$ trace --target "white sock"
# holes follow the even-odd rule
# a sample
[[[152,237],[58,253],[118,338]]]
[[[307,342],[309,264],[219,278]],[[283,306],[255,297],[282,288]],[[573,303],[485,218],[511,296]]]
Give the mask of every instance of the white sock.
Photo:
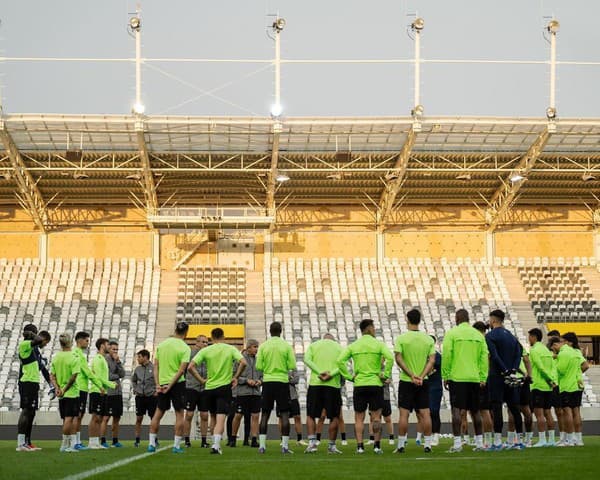
[[[61,448],[64,447],[66,447],[65,448],[70,446],[70,435],[67,435],[63,434],[62,437],[62,441]]]
[[[308,438],[310,446],[316,446],[316,435],[309,435]]]
[[[560,432],[560,436],[559,438],[561,442],[564,442],[566,438],[566,432],[562,431]]]
[[[525,441],[528,443],[532,440],[533,436],[533,432],[526,432],[525,437]]]
[[[484,434],[485,444],[489,446],[492,444],[492,436],[493,438],[492,432],[485,432]]]
[[[574,437],[577,442],[583,442],[582,437],[582,432],[575,432]]]
[[[497,446],[502,445],[502,434],[500,433],[494,433],[494,446],[495,444]]]
[[[515,441],[516,432],[512,431],[508,431],[510,432],[507,432],[507,443],[509,444],[513,444]]]
[[[174,447],[176,448],[180,448],[181,443],[183,439],[181,436],[174,435]]]
[[[421,441],[422,437],[422,433],[421,432],[417,432],[416,440],[417,442]]]
[[[431,447],[431,436],[426,436],[428,435],[424,436],[424,447]]]
[[[574,434],[572,433],[566,433],[566,441],[568,444],[572,444],[574,443],[573,440]]]
[[[156,444],[157,434],[150,433],[149,436],[149,442],[150,446],[152,446],[156,447]]]
[[[17,446],[21,446],[25,444],[25,434],[18,434],[17,441]]]
[[[70,445],[73,449],[77,444],[77,436],[76,434],[72,434],[71,436],[70,434]]]
[[[407,435],[399,435],[397,438],[397,448],[399,449],[405,446],[407,437]]]
[[[266,448],[266,443],[267,435],[265,434],[259,434],[259,448]]]
[[[523,436],[522,433],[517,433],[515,443],[521,444],[522,442],[523,444],[522,440]]]
[[[283,436],[281,437],[282,441],[282,448],[283,448],[287,449],[289,446],[289,436]]]
[[[539,442],[542,443],[546,443],[546,432],[544,431],[540,431],[539,434]]]
[[[89,437],[89,445],[91,445],[95,446],[99,445],[99,437]]]
[[[77,444],[80,444],[81,442],[81,436],[80,432],[76,432],[76,438]]]
[[[462,447],[462,441],[460,435],[456,435],[458,436],[454,436],[454,443],[453,447],[457,449]]]
[[[477,448],[482,448],[483,446],[483,435],[479,434],[480,435],[475,435],[475,443]]]
[[[553,445],[555,442],[555,432],[554,430],[550,430],[546,433],[548,433],[548,442],[552,443]]]
[[[220,445],[222,437],[222,435],[217,435],[216,433],[213,437],[213,448],[215,448],[218,450],[220,450]]]
[[[467,434],[465,435],[463,435],[463,437],[464,443],[468,444],[470,439],[469,435]]]

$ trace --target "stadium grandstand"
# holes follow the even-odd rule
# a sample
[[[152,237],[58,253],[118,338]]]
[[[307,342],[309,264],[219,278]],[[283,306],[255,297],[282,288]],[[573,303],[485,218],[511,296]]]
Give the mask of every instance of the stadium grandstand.
[[[359,388],[377,388],[388,381],[393,422],[401,429],[399,415],[416,407],[422,431],[425,406],[401,407],[401,383],[424,393],[427,375],[444,371],[444,339],[452,339],[462,321],[483,323],[484,340],[474,328],[465,328],[485,380],[450,380],[450,384],[473,384],[477,402],[486,396],[489,424],[508,405],[515,435],[502,444],[503,432],[488,427],[485,447],[477,411],[456,406],[456,392],[441,391],[441,430],[455,441],[448,453],[462,453],[461,434],[476,431],[475,451],[513,450],[556,445],[538,426],[551,405],[534,407],[533,429],[528,398],[517,405],[505,399],[533,378],[515,367],[497,370],[502,399],[491,400],[492,367],[505,344],[486,351],[503,325],[509,333],[513,357],[522,362],[536,343],[572,352],[570,377],[576,388],[559,392],[559,377],[546,379],[545,400],[558,395],[558,409],[571,412],[571,430],[561,429],[560,446],[585,446],[581,437],[600,434],[600,117],[558,116],[555,101],[557,20],[549,20],[544,30],[551,46],[549,107],[540,116],[446,116],[426,114],[420,94],[420,37],[425,21],[417,16],[407,28],[415,45],[414,108],[405,116],[293,116],[281,111],[280,35],[287,23],[277,14],[268,29],[276,45],[274,102],[271,115],[219,116],[148,114],[141,102],[141,23],[139,10],[129,18],[128,31],[136,42],[136,102],[130,114],[0,113],[0,439],[13,441],[18,425],[17,452],[34,451],[30,432],[34,416],[44,439],[58,439],[60,417],[79,418],[60,410],[55,390],[40,380],[39,406],[23,406],[25,367],[34,362],[38,370],[60,356],[107,364],[90,375],[90,413],[76,434],[63,432],[63,451],[109,448],[105,432],[111,430],[114,448],[126,442],[140,447],[138,397],[159,397],[148,439],[148,454],[123,455],[114,462],[89,471],[89,462],[68,467],[74,478],[85,478],[122,467],[168,448],[157,443],[165,398],[178,412],[164,416],[160,441],[166,443],[175,417],[173,453],[183,453],[182,441],[200,440],[208,448],[201,414],[191,428],[189,398],[179,392],[187,407],[176,408],[176,387],[206,389],[212,379],[226,380],[212,391],[211,452],[221,454],[222,416],[238,422],[242,411],[231,399],[244,368],[257,375],[245,384],[264,413],[265,383],[296,384],[298,413],[282,412],[259,424],[248,408],[243,426],[252,426],[252,446],[266,454],[266,434],[281,428],[280,453],[289,453],[285,423],[300,416],[297,445],[317,450],[316,435],[307,423],[310,444],[304,443],[301,421],[309,414],[311,379],[323,387],[333,380],[342,397],[341,413],[330,418],[330,426],[343,419],[352,433]],[[164,381],[154,369],[150,394],[135,390],[134,371],[165,354],[164,344],[174,345],[169,364],[177,378]],[[359,365],[348,346],[370,334],[376,353],[374,384],[357,385]],[[421,377],[408,373],[399,336],[421,329],[414,343],[428,342]],[[289,361],[288,382],[267,380],[260,347],[266,344]],[[331,338],[336,340],[335,368],[316,375],[313,345]],[[94,412],[91,395],[104,396],[122,396],[123,418],[108,408]],[[377,418],[371,417],[373,452],[381,453]],[[402,434],[395,437],[392,425],[388,443],[404,454]],[[104,421],[101,445],[91,433],[97,418]],[[22,432],[23,411],[34,409],[26,438]],[[432,433],[419,432],[430,454]],[[71,356],[69,344],[83,338],[83,345]],[[39,331],[48,332],[53,339],[46,346]],[[29,341],[31,351],[25,359],[20,349]],[[539,445],[532,445],[533,430],[541,434]],[[283,395],[270,384],[278,405]],[[327,453],[341,453],[332,441]],[[386,377],[390,357],[397,362]],[[532,459],[553,461],[549,453]],[[581,407],[568,405],[577,395]],[[237,446],[234,432],[227,446]],[[467,431],[455,432],[461,420]],[[353,361],[352,375],[343,371]],[[356,453],[366,453],[358,440]],[[225,398],[229,413],[220,411]],[[326,407],[317,409],[324,421]]]

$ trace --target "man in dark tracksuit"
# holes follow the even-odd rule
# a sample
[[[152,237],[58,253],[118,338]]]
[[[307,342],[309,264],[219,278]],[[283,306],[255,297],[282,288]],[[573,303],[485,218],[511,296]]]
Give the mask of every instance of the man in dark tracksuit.
[[[440,411],[441,407],[441,401],[443,394],[443,390],[441,374],[441,354],[436,351],[434,367],[428,377],[429,389],[429,403],[432,425],[432,436],[433,434],[432,445],[435,446],[439,444],[439,439],[441,427]],[[436,338],[432,335],[431,337],[436,341]]]
[[[261,389],[263,373],[256,369],[256,355],[259,344],[256,340],[250,339],[247,343],[246,350],[243,354],[245,360],[247,364],[246,368],[238,380],[235,414],[232,427],[232,442],[235,442],[242,418],[244,418],[244,445],[249,445],[248,441],[251,434],[252,440],[251,447],[258,448],[258,426],[260,411]]]
[[[136,421],[135,428],[135,441],[134,446],[139,448],[141,429],[144,415],[148,415],[151,420],[154,415],[157,404],[156,386],[154,376],[154,367],[150,359],[150,354],[148,350],[144,349],[137,352],[137,357],[138,365],[135,369],[131,378],[133,392],[135,396]]]
[[[492,448],[497,450],[502,448],[502,431],[503,427],[502,404],[506,403],[514,418],[518,439],[516,447],[521,448],[522,444],[523,423],[518,404],[519,400],[518,395],[519,389],[506,384],[507,378],[518,370],[522,355],[522,348],[515,336],[504,327],[504,320],[505,314],[500,309],[490,312],[490,325],[492,330],[485,335],[490,357],[490,366],[488,380],[488,390],[493,413],[494,427],[494,439]]]
[[[108,416],[103,417],[101,436],[101,443],[108,448],[105,435],[108,422],[112,416],[112,446],[119,448],[123,447],[118,438],[120,423],[120,419],[123,413],[123,399],[121,381],[125,376],[125,371],[118,355],[118,343],[114,340],[109,342],[109,351],[105,356],[109,370],[109,380],[115,382],[116,385],[114,389],[107,389],[107,402]]]
[[[209,406],[205,389],[205,385],[197,380],[191,373],[187,372],[186,375],[185,411],[184,424],[184,436],[185,446],[189,448],[192,446],[190,437],[193,418],[196,410],[199,412],[201,437],[201,448],[209,448],[207,440],[208,422],[209,415],[208,410]],[[190,355],[190,362],[200,350],[208,346],[209,342],[205,335],[199,335],[196,339]],[[207,380],[207,367],[205,361],[196,367],[198,372],[203,379]]]

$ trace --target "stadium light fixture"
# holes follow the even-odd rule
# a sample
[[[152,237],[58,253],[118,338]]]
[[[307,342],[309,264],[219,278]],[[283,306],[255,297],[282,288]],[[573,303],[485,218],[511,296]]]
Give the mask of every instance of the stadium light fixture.
[[[466,182],[471,180],[471,174],[467,172],[465,172],[460,174],[459,174],[455,177],[456,179],[457,180]]]
[[[590,172],[586,172],[581,176],[582,181],[587,182],[591,182],[596,180],[597,179],[595,175],[592,175],[594,174]]]
[[[145,110],[145,106],[141,103],[135,103],[132,107],[132,113],[140,115],[144,114]]]
[[[133,17],[131,17],[129,21],[129,26],[131,29],[131,30],[136,32],[140,30],[141,26],[141,21],[139,17],[135,16]]]
[[[135,172],[126,176],[126,179],[131,180],[141,180],[142,177],[140,173],[139,172]]]
[[[413,21],[411,25],[411,29],[414,31],[422,31],[424,27],[424,19],[420,17],[418,17]]]
[[[270,110],[271,116],[275,118],[279,118],[282,114],[283,112],[283,108],[281,104],[277,103],[276,103],[272,105]]]
[[[280,183],[284,183],[290,180],[290,177],[286,174],[282,172],[278,172],[276,176],[275,175],[275,180]]]
[[[0,175],[3,179],[8,181],[11,180],[12,176],[10,172],[9,171],[5,171],[0,174]]]
[[[548,22],[547,27],[546,27],[548,32],[552,34],[556,34],[559,31],[560,27],[560,23],[555,19],[553,19]]]
[[[412,109],[411,114],[414,117],[422,117],[424,113],[424,109],[423,105],[419,104],[420,105],[417,105]]]
[[[522,181],[526,179],[522,172],[519,171],[513,172],[509,178],[512,183],[516,183]]]
[[[556,108],[552,107],[548,107],[546,110],[546,116],[548,120],[552,120],[556,118],[556,113],[557,115]]]
[[[286,22],[284,18],[275,18],[277,19],[273,22],[272,27],[275,32],[280,33],[285,28],[286,24]]]
[[[90,176],[86,174],[87,173],[75,171],[77,172],[74,172],[73,177],[74,179],[79,180],[88,179],[89,177]]]

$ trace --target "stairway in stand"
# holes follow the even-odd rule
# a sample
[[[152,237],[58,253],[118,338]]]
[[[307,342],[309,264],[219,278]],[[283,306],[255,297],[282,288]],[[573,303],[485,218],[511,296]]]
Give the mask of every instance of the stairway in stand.
[[[505,285],[509,293],[515,312],[517,313],[523,329],[524,333],[526,337],[528,332],[531,328],[542,327],[538,325],[525,289],[521,281],[518,271],[516,267],[505,267],[500,269]]]

